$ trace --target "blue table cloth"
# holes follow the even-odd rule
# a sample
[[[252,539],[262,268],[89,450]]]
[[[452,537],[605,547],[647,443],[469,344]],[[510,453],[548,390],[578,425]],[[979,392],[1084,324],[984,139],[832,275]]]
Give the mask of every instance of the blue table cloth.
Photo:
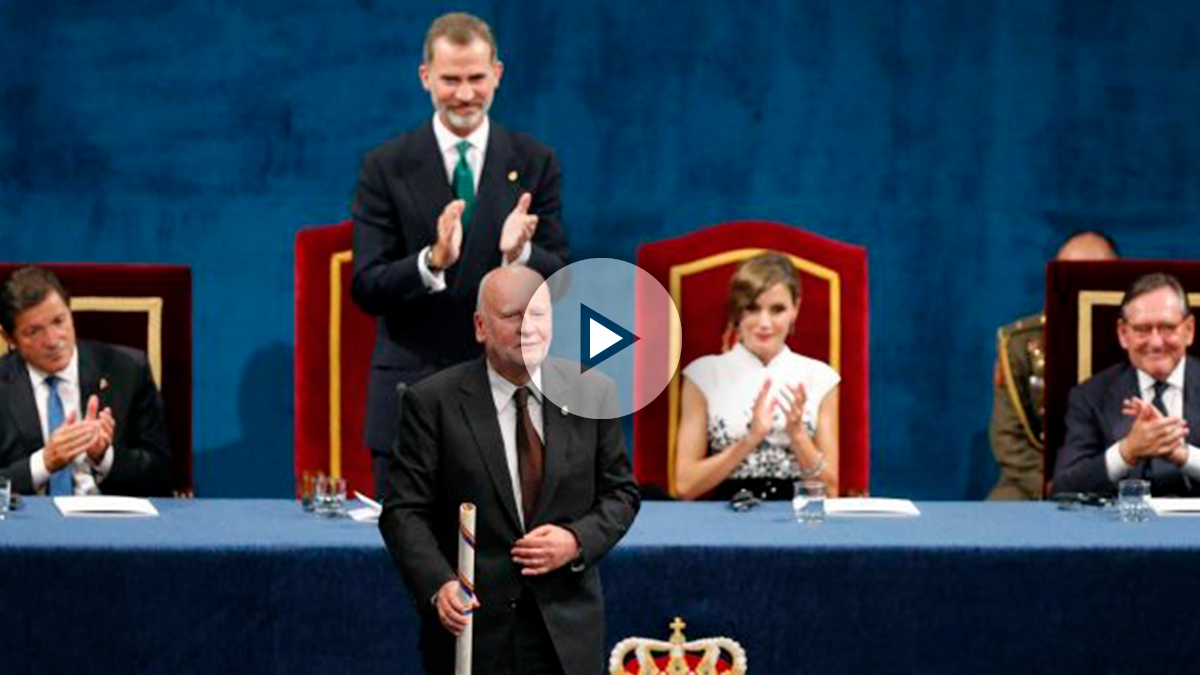
[[[1200,613],[1200,519],[1162,518],[1135,525],[1120,523],[1111,509],[1058,510],[1053,504],[920,503],[921,518],[833,518],[816,527],[796,524],[787,504],[770,504],[738,514],[720,504],[646,503],[632,530],[602,564],[608,607],[609,644],[632,634],[666,638],[671,617],[684,617],[689,638],[726,634],[746,646],[752,674],[827,673],[1197,672]],[[0,630],[0,672],[172,673],[419,672],[415,614],[374,526],[311,516],[290,502],[263,500],[155,500],[161,518],[62,518],[46,498],[33,498],[0,525],[0,596],[9,617]]]

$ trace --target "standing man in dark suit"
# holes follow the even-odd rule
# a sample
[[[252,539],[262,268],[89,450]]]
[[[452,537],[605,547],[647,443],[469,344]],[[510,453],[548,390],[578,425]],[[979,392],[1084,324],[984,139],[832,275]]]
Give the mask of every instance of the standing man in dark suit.
[[[1142,276],[1125,292],[1117,334],[1130,359],[1104,370],[1070,391],[1066,440],[1057,457],[1054,478],[1055,492],[1112,492],[1121,478],[1148,478],[1154,495],[1200,495],[1200,439],[1192,435],[1191,428],[1200,428],[1200,361],[1186,354],[1194,339],[1195,323],[1183,288],[1174,276],[1156,273]]]
[[[15,491],[22,493],[76,494],[169,495],[171,491],[171,459],[166,437],[161,401],[144,356],[132,350],[97,343],[77,342],[67,294],[58,279],[47,270],[30,266],[14,272],[0,291],[0,326],[13,351],[0,359],[0,474],[11,479]]]
[[[489,269],[521,262],[548,277],[567,263],[568,247],[560,222],[560,170],[553,151],[528,135],[512,132],[489,119],[488,112],[504,71],[490,27],[477,17],[455,12],[436,19],[427,32],[419,76],[436,109],[433,119],[373,150],[364,158],[354,204],[354,255],[353,298],[365,312],[379,317],[369,385],[365,443],[372,449],[376,485],[382,495],[389,451],[395,439],[396,384],[414,382],[445,367],[479,355],[472,337],[472,312],[480,279]]]
[[[627,531],[639,507],[638,491],[630,473],[619,419],[585,419],[555,403],[589,397],[616,404],[613,383],[594,372],[580,373],[579,365],[545,359],[552,335],[550,297],[539,275],[524,266],[496,269],[483,278],[475,320],[475,338],[485,347],[486,357],[452,367],[409,388],[404,400],[399,452],[395,453],[389,475],[390,486],[380,521],[381,532],[422,618],[421,646],[427,673],[438,675],[452,672],[454,637],[471,621],[474,626],[473,672],[512,675],[599,673],[603,665],[604,607],[597,563]],[[455,572],[459,506],[466,501],[476,505],[476,601],[463,602]]]

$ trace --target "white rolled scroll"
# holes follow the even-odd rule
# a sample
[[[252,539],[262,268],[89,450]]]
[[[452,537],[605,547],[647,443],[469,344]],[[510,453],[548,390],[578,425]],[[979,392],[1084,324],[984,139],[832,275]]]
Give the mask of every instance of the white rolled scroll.
[[[459,522],[460,534],[458,550],[458,579],[461,591],[461,598],[464,603],[469,603],[475,598],[475,585],[476,509],[472,503],[462,503],[460,507],[460,517]],[[456,638],[455,655],[455,675],[470,675],[472,667],[473,617],[462,633]]]

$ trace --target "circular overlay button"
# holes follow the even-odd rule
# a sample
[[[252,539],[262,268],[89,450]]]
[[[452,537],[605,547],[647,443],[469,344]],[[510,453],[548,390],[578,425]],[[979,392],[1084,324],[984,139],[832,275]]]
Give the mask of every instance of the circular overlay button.
[[[681,331],[678,311],[668,292],[649,274],[631,263],[607,257],[579,261],[564,267],[544,282],[537,295],[547,291],[551,300],[552,332],[547,358],[539,364],[541,393],[560,413],[595,419],[611,419],[631,414],[653,401],[672,380],[678,366]],[[534,302],[526,312],[523,322],[544,322],[545,304]]]

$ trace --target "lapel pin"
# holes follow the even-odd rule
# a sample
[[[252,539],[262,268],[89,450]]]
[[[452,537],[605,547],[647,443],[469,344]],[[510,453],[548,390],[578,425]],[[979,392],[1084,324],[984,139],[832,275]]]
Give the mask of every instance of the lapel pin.
[[[101,377],[99,381],[99,389],[101,392],[106,391],[109,387],[109,380],[105,377]]]
[[[519,177],[517,170],[513,170],[508,173],[507,178],[510,183],[516,183]]]

